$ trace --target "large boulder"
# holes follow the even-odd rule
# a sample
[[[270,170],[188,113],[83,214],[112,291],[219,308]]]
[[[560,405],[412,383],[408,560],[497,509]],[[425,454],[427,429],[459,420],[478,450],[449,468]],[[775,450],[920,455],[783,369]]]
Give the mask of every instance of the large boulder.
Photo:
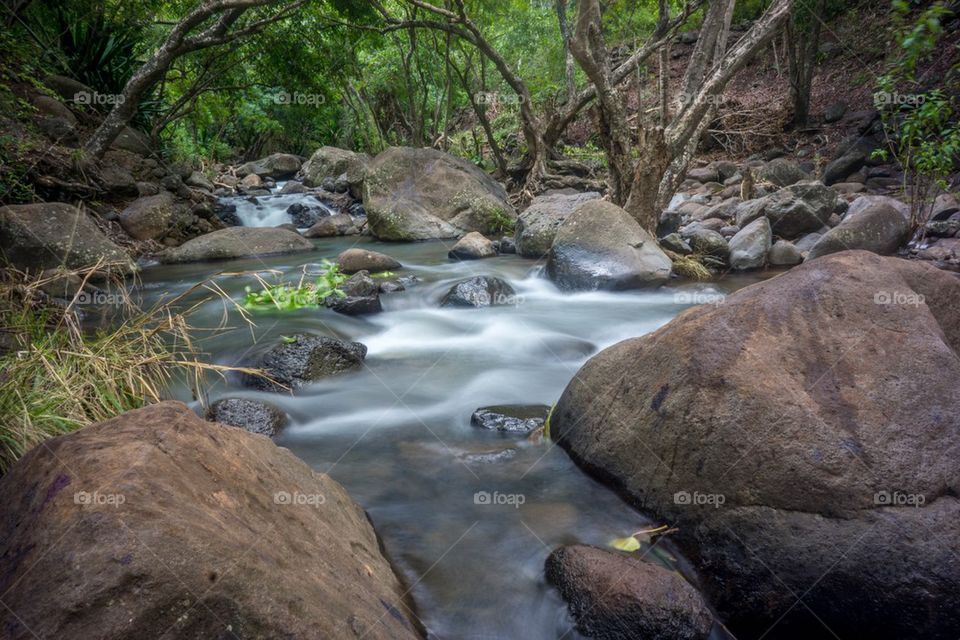
[[[858,215],[862,211],[873,208],[879,205],[886,205],[895,209],[906,219],[909,220],[911,216],[910,206],[904,202],[888,196],[876,195],[865,195],[857,198],[850,203],[845,215],[850,217]]]
[[[116,266],[122,272],[136,270],[129,255],[107,237],[84,211],[68,204],[60,203],[39,203],[35,204],[0,206],[0,254],[6,263],[23,270],[39,271],[62,266],[72,270],[92,266],[99,261]]]
[[[362,186],[371,158],[367,155],[329,146],[324,146],[317,150],[301,168],[304,184],[308,187],[321,187],[326,179],[337,179],[343,176],[352,195],[358,199],[362,197]]]
[[[283,340],[257,359],[253,366],[264,374],[244,373],[240,379],[247,386],[263,390],[298,389],[310,383],[332,376],[360,370],[367,353],[366,345],[356,342],[346,342],[325,336],[298,334]]]
[[[713,625],[713,616],[700,594],[678,574],[661,566],[636,557],[584,545],[572,545],[558,548],[549,555],[545,563],[546,579],[556,587],[567,602],[580,632],[586,637],[607,640],[666,639],[675,640],[706,640]]]
[[[658,246],[656,241],[624,210],[610,202],[591,200],[581,206],[563,222],[556,234],[547,259],[546,274],[560,289],[568,291],[589,290],[618,290],[658,286],[669,280],[672,263]]]
[[[384,557],[368,516],[335,480],[314,470],[267,438],[202,420],[181,403],[163,402],[51,440],[33,449],[0,480],[0,587],[5,605],[0,615],[4,638],[283,638],[360,637],[385,639],[421,637],[401,584]]]
[[[840,637],[955,639],[960,628],[960,464],[960,436],[955,417],[960,414],[960,315],[960,280],[931,266],[855,250],[826,256],[728,296],[723,304],[694,306],[654,333],[619,343],[590,359],[569,384],[551,417],[551,434],[581,465],[616,484],[637,505],[678,529],[673,538],[699,568],[705,589],[727,625],[739,638],[757,638],[775,628],[790,637],[821,637],[824,624]]]
[[[863,167],[866,162],[866,156],[861,150],[853,150],[836,159],[827,165],[824,170],[823,180],[824,184],[829,185],[843,182],[850,176]]]
[[[493,235],[513,225],[516,215],[503,187],[471,162],[434,149],[395,147],[382,151],[370,164],[364,181],[363,202],[371,232],[380,239],[398,241],[422,240],[457,237],[470,230]]]
[[[192,239],[178,247],[164,251],[158,255],[159,261],[166,264],[241,258],[308,251],[314,250],[314,244],[294,231],[283,228],[245,227],[230,227]]]
[[[890,205],[881,202],[865,208],[860,208],[852,215],[848,214],[841,223],[822,236],[809,252],[807,259],[813,259],[817,257],[850,249],[861,249],[884,255],[893,254],[910,236],[910,225],[902,214]]]
[[[729,258],[730,266],[735,270],[745,270],[761,268],[765,265],[767,254],[772,245],[772,236],[771,227],[768,219],[764,217],[752,222],[735,234],[729,242]]]
[[[192,218],[188,208],[177,201],[171,193],[164,191],[156,195],[139,198],[131,203],[121,214],[118,221],[126,233],[136,240],[158,240],[170,234],[175,234],[190,224]]]
[[[300,170],[303,161],[299,156],[283,153],[275,153],[264,158],[247,163],[238,168],[237,173],[241,176],[254,174],[262,178],[266,177],[280,179],[292,177]]]
[[[518,255],[530,258],[541,258],[547,255],[552,244],[557,230],[570,214],[586,202],[601,197],[597,192],[561,192],[536,196],[530,204],[518,217],[515,229],[515,241]]]
[[[356,232],[356,227],[352,217],[346,214],[333,214],[319,219],[315,224],[305,231],[303,235],[308,238],[314,238],[331,237],[351,234]]]

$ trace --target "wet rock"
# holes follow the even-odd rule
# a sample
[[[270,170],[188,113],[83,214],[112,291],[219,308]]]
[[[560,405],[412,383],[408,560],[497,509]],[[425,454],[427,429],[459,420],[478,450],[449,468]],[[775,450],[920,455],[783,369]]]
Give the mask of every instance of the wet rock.
[[[347,315],[361,315],[379,313],[382,309],[380,298],[380,285],[371,277],[367,271],[359,271],[339,286],[339,290],[345,295],[332,295],[325,300],[325,305],[337,312]]]
[[[493,306],[503,306],[516,304],[516,292],[508,283],[501,279],[493,276],[477,276],[456,282],[440,301],[440,307],[474,307],[479,308]]]
[[[659,286],[669,278],[672,264],[651,236],[624,210],[610,202],[591,200],[581,206],[565,220],[558,230],[547,258],[546,274],[563,291],[603,290],[619,290]]]
[[[306,193],[310,190],[301,182],[290,180],[285,183],[283,187],[279,190],[279,194],[285,195],[294,194],[301,194]]]
[[[960,220],[954,219],[948,219],[946,220],[933,220],[925,224],[926,233],[930,236],[939,237],[955,237],[960,230]]]
[[[555,549],[545,561],[546,579],[559,590],[576,622],[578,631],[587,637],[608,640],[635,640],[639,638],[663,638],[689,640],[706,640],[713,625],[713,617],[702,596],[677,573],[657,564],[633,556],[584,545],[572,545]]]
[[[480,428],[508,433],[513,433],[522,435],[543,427],[551,408],[545,405],[498,405],[478,408],[471,416],[471,424]]]
[[[953,214],[960,212],[960,204],[954,196],[950,194],[942,194],[937,197],[931,210],[931,214],[930,219],[936,221],[948,220]]]
[[[727,240],[717,231],[697,225],[689,229],[685,230],[683,234],[695,252],[701,253],[712,256],[726,262],[729,257],[729,246]]]
[[[304,236],[310,238],[334,237],[336,236],[349,235],[356,232],[356,228],[353,220],[351,216],[344,214],[337,214],[320,218],[317,222],[304,232]]]
[[[672,233],[678,232],[683,222],[683,215],[678,211],[673,210],[662,212],[656,231],[657,238],[663,238]]]
[[[249,193],[257,191],[265,190],[263,181],[260,176],[254,173],[250,173],[242,179],[238,185],[238,188],[242,191]]]
[[[597,470],[658,519],[679,528],[672,540],[696,559],[706,594],[735,636],[757,638],[777,622],[794,637],[819,637],[824,624],[840,637],[901,638],[952,638],[960,626],[960,611],[952,606],[960,589],[960,568],[954,549],[960,548],[960,468],[960,436],[951,417],[959,414],[960,350],[960,280],[928,264],[846,250],[809,261],[781,275],[730,294],[721,305],[704,305],[688,310],[657,331],[618,344],[592,358],[572,379],[551,416],[551,436],[588,470]],[[824,540],[858,540],[834,554],[822,553]],[[796,609],[796,588],[808,589],[802,612]],[[809,591],[812,578],[829,575]]]
[[[287,425],[288,417],[283,411],[274,405],[262,401],[243,398],[224,398],[213,403],[207,409],[204,416],[206,420],[216,422],[244,429],[250,432],[272,437],[276,435]]]
[[[51,440],[31,451],[0,480],[0,556],[3,560],[4,608],[0,620],[5,638],[220,638],[227,637],[294,638],[343,638],[346,621],[368,640],[422,638],[402,586],[384,555],[367,515],[337,482],[317,472],[265,437],[202,420],[180,402],[162,402]]]
[[[362,271],[373,273],[391,271],[402,267],[401,263],[393,258],[382,253],[358,248],[351,248],[341,253],[336,260],[341,272],[347,274],[352,274]]]
[[[495,257],[497,254],[492,242],[487,238],[478,232],[472,232],[467,234],[456,243],[448,253],[448,258],[459,260],[471,260],[491,257]]]
[[[471,162],[437,150],[394,147],[381,152],[370,164],[364,183],[363,201],[372,235],[383,240],[406,241],[459,237],[463,232],[476,231],[486,234],[498,233],[515,222],[516,214],[503,187]]]
[[[218,260],[290,253],[311,251],[315,250],[314,244],[293,231],[280,228],[231,227],[197,237],[175,248],[160,253],[157,257],[161,262],[166,264]]]
[[[774,234],[785,239],[792,239],[804,233],[817,230],[823,227],[833,212],[839,199],[838,194],[817,181],[795,183],[763,198],[745,203],[737,210],[737,224],[742,227],[760,216],[766,216],[769,220]]]
[[[192,171],[184,183],[189,186],[199,188],[210,192],[214,191],[215,187],[211,181],[200,171]]]
[[[514,239],[508,236],[505,236],[500,239],[498,249],[499,254],[516,254],[517,250],[516,245]]]
[[[227,226],[243,226],[242,222],[236,212],[238,208],[233,204],[224,204],[218,201],[214,205],[214,213],[223,224]]]
[[[599,198],[600,194],[596,192],[581,193],[570,190],[562,192],[541,195],[534,198],[526,209],[519,215],[515,230],[517,253],[522,256],[532,258],[540,258],[546,256],[552,244],[558,228],[577,208],[586,202]]]
[[[752,222],[737,233],[729,242],[729,260],[731,268],[738,270],[760,269],[765,265],[767,254],[771,247],[772,241],[772,234],[769,219],[762,217]]]
[[[319,206],[311,206],[301,203],[292,203],[285,212],[291,216],[292,224],[297,228],[307,229],[312,227],[321,219],[327,216],[327,211]]]
[[[114,266],[122,272],[131,272],[136,270],[128,254],[110,240],[97,226],[87,213],[69,204],[55,203],[0,206],[0,256],[6,262],[22,270],[41,271],[45,269],[63,266],[74,269],[92,266],[101,260]]]
[[[295,390],[320,379],[361,369],[367,350],[366,346],[357,342],[345,342],[331,337],[297,334],[282,341],[261,357],[254,366],[264,372],[267,377],[253,374],[244,374],[241,379],[246,386],[264,390],[280,390],[285,387]]]

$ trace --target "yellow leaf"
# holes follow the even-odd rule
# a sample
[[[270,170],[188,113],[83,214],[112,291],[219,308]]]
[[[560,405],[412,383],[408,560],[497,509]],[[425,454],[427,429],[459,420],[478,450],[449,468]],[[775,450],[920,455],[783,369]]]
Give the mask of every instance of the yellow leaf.
[[[634,536],[623,538],[619,538],[611,540],[608,545],[619,550],[630,552],[637,551],[641,546],[639,541]]]

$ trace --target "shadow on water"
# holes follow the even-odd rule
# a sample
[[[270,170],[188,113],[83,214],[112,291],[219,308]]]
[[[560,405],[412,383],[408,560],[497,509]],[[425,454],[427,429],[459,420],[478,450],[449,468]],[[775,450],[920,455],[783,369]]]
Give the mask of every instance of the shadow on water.
[[[313,384],[295,395],[243,391],[223,382],[213,386],[211,400],[228,395],[265,399],[285,409],[293,420],[277,441],[314,467],[340,481],[369,513],[392,558],[410,586],[420,614],[434,638],[578,638],[562,600],[543,580],[543,562],[555,546],[577,542],[603,546],[610,540],[656,524],[631,508],[614,493],[582,473],[559,447],[473,428],[469,417],[477,407],[494,404],[554,404],[573,375],[590,356],[620,340],[653,331],[694,302],[708,301],[759,279],[753,276],[646,292],[562,294],[536,274],[537,263],[510,255],[478,262],[452,262],[446,258],[447,246],[440,242],[386,245],[363,239],[358,243],[393,255],[405,265],[397,275],[414,275],[423,280],[405,291],[383,296],[385,313],[364,318],[346,317],[321,308],[256,314],[253,330],[231,313],[232,328],[206,337],[203,347],[218,364],[241,364],[287,335],[305,331],[360,341],[370,347],[364,371]],[[276,268],[295,281],[305,264],[329,259],[358,242],[351,238],[318,241],[315,253],[216,263],[150,267],[141,274],[146,302],[181,291],[214,272]],[[519,295],[516,306],[477,310],[439,309],[436,303],[454,281],[476,274],[497,275],[509,281]],[[208,302],[194,318],[195,324],[214,327],[226,307],[220,302]],[[238,300],[251,278],[220,277],[217,283]],[[492,462],[473,462],[467,455],[513,450]]]

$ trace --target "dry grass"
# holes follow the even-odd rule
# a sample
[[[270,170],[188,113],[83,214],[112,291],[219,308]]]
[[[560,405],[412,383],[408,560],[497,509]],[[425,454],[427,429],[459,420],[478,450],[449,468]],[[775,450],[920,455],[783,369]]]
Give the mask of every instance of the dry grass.
[[[663,249],[666,254],[673,263],[673,271],[679,276],[698,281],[707,280],[713,276],[713,272],[706,266],[707,257],[697,254],[693,254],[685,256],[676,253],[669,250]]]
[[[229,368],[201,362],[187,318],[209,298],[186,306],[184,298],[202,287],[234,304],[215,284],[206,280],[184,293],[143,311],[130,299],[120,281],[112,281],[111,289],[120,299],[107,328],[91,332],[83,329],[77,309],[79,293],[65,306],[42,291],[55,282],[55,277],[29,277],[17,271],[0,271],[0,474],[30,449],[44,440],[115,416],[119,413],[161,400],[175,376],[186,376],[199,398],[208,374],[221,374]],[[103,265],[71,273],[86,285],[96,272],[102,272]]]

